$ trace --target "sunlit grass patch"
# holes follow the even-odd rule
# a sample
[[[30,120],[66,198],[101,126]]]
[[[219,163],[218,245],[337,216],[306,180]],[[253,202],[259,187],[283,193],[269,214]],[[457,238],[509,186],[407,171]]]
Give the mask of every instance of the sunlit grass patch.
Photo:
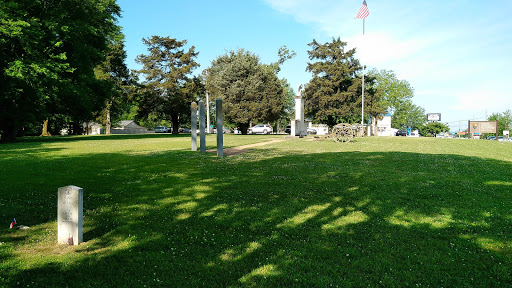
[[[346,226],[352,224],[356,224],[367,221],[369,218],[366,214],[360,211],[353,211],[344,216],[339,217],[336,219],[322,226],[322,229],[327,230],[337,231],[341,230]]]
[[[332,204],[329,203],[325,203],[327,204],[319,205],[313,205],[308,207],[301,212],[294,216],[286,220],[282,223],[277,226],[278,227],[295,227],[300,225],[313,218],[319,214],[321,212],[326,209]]]
[[[389,217],[387,219],[391,224],[404,226],[405,227],[409,227],[415,225],[428,225],[433,228],[439,229],[440,228],[445,228],[449,227],[453,220],[451,215],[446,213],[444,214],[430,215],[426,215],[414,212],[407,212],[400,210],[395,212]]]
[[[240,282],[244,283],[251,282],[256,279],[253,278],[265,278],[273,276],[276,276],[281,274],[275,265],[269,264],[256,268],[248,274],[240,278]]]

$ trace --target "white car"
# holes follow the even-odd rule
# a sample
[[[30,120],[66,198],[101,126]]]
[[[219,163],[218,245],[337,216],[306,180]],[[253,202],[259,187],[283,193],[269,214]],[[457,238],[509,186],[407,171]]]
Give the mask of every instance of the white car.
[[[169,131],[169,129],[165,126],[158,126],[156,127],[155,128],[155,133],[168,133]]]
[[[252,127],[248,129],[248,132],[249,134],[258,133],[266,134],[271,133],[273,132],[273,128],[270,125],[266,124],[259,124],[257,125]]]

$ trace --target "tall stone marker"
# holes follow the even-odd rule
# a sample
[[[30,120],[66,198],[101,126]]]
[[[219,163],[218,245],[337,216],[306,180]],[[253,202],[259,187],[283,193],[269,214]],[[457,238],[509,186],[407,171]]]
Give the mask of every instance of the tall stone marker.
[[[191,151],[197,151],[197,104],[196,102],[192,102],[191,105]]]
[[[205,116],[204,101],[200,100],[202,101],[199,101],[199,118],[200,142],[200,152],[202,153],[206,153],[206,149],[205,130]]]
[[[307,128],[304,121],[305,120],[304,115],[304,99],[302,96],[303,87],[301,83],[298,87],[296,96],[294,96],[295,104],[295,120],[291,122],[295,122],[295,125],[292,124],[291,129],[292,127],[292,131],[291,136],[296,136],[303,137],[307,135]]]
[[[223,157],[223,121],[222,114],[223,116],[222,105],[222,99],[218,98],[217,100],[216,98],[216,114],[217,134],[217,156],[219,157]]]
[[[58,243],[73,245],[79,245],[83,240],[83,189],[79,187],[70,185],[64,187],[58,188],[58,213],[57,217],[58,223]]]

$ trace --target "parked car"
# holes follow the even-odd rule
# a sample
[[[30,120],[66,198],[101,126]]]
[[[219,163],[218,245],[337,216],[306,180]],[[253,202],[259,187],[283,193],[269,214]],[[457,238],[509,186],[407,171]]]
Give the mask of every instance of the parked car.
[[[179,133],[190,133],[191,132],[189,128],[179,128]]]
[[[407,131],[405,130],[398,130],[395,135],[396,136],[407,136]]]
[[[164,126],[158,126],[156,127],[155,128],[155,133],[169,133],[170,131],[168,127]]]
[[[230,133],[231,133],[231,130],[225,127],[223,127],[222,130],[223,130],[223,134]],[[213,133],[216,134],[217,134],[217,129],[215,128],[213,128]]]
[[[309,128],[308,126],[307,130],[307,134],[310,135],[315,135],[317,134],[317,130],[313,128]]]
[[[271,133],[273,132],[273,128],[270,125],[266,124],[259,124],[257,125],[252,127],[248,129],[248,132],[249,134],[258,133],[266,134]]]
[[[287,125],[285,129],[285,133],[290,134],[291,134],[291,125]]]

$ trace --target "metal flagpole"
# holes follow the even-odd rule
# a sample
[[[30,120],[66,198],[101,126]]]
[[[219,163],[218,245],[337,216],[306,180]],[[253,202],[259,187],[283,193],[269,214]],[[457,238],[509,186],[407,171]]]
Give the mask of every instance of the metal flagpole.
[[[355,17],[355,19],[363,19],[363,35],[362,39],[364,38],[365,28],[365,18],[369,15],[369,11],[366,2],[366,0],[363,0],[363,3]],[[362,113],[361,124],[364,130],[364,89],[365,91],[364,84],[364,72],[365,68],[364,66],[363,59],[361,59],[362,69],[363,69],[362,74]]]
[[[364,89],[365,91],[364,86],[365,83],[364,78],[364,72],[365,70],[364,63],[362,63],[363,68],[362,77],[362,117],[361,124],[363,127],[364,130]],[[364,35],[365,19],[363,19],[363,37]]]

